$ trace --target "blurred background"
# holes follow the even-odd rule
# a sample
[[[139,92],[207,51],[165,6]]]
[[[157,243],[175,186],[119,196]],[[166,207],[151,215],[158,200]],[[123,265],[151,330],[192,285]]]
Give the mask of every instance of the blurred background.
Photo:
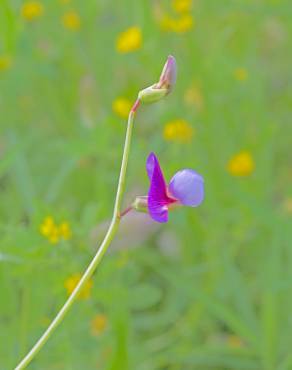
[[[193,168],[205,177],[206,195],[204,203],[195,209],[185,207],[172,212],[167,225],[156,224],[146,215],[130,213],[123,221],[117,237],[92,280],[87,284],[72,310],[29,368],[55,370],[97,369],[102,370],[292,370],[292,227],[291,111],[292,97],[291,0],[159,0],[119,1],[43,0],[37,1],[1,0],[0,5],[0,320],[0,370],[12,369],[39,337],[74,288],[98,247],[112,214],[128,112],[139,90],[156,82],[168,54],[176,55],[178,66],[178,81],[172,94],[159,103],[140,107],[135,124],[124,205],[125,209],[136,195],[147,194],[148,184],[144,163],[150,151],[157,153],[167,180],[180,168]]]

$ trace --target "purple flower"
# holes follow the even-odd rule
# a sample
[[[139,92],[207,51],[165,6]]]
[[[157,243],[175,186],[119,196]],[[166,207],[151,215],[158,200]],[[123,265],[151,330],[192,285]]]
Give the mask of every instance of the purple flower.
[[[147,157],[146,168],[150,182],[150,187],[148,193],[148,210],[150,215],[155,221],[163,223],[168,221],[168,210],[173,207],[179,205],[184,205],[194,207],[198,206],[204,200],[204,182],[203,177],[193,170],[189,169],[183,169],[175,174],[168,185],[166,183],[157,158],[153,152]]]

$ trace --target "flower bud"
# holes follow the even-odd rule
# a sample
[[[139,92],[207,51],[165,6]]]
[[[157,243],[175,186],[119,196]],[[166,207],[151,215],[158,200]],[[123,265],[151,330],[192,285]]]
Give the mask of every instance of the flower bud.
[[[147,88],[140,91],[138,97],[141,102],[150,103],[155,102],[163,98],[170,93],[176,81],[177,68],[176,67],[176,61],[173,56],[169,56],[165,64],[161,74],[158,82],[151,86]]]

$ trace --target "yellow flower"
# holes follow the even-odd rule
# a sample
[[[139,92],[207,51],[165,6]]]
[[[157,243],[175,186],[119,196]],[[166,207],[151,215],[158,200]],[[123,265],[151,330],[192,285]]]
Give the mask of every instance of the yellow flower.
[[[164,31],[173,31],[175,20],[166,14],[163,15],[159,17],[159,22],[160,28]]]
[[[192,15],[186,14],[182,16],[175,22],[173,31],[179,33],[184,33],[189,31],[193,28],[194,22]]]
[[[12,63],[12,60],[10,56],[6,55],[2,55],[1,57],[0,55],[0,72],[3,71],[7,70],[11,67]]]
[[[40,233],[44,236],[53,244],[54,244],[58,243],[61,238],[65,240],[67,240],[71,237],[72,233],[68,222],[64,221],[59,226],[55,223],[54,219],[50,216],[47,216],[44,220],[42,224],[40,226]]]
[[[80,29],[81,23],[80,17],[78,13],[77,12],[72,10],[64,14],[62,18],[62,22],[64,27],[72,31],[75,31]]]
[[[67,294],[70,295],[73,291],[77,285],[80,280],[82,276],[81,274],[77,273],[78,274],[74,274],[64,281],[64,286],[67,291]],[[90,297],[91,293],[91,288],[92,290],[93,283],[92,279],[89,279],[85,284],[78,297],[80,299],[87,299]]]
[[[46,217],[42,224],[40,226],[40,233],[48,239],[52,244],[56,244],[59,240],[59,230],[52,217],[51,216],[47,216],[49,217]]]
[[[29,21],[31,21],[43,15],[44,8],[42,3],[38,1],[29,1],[25,3],[24,3],[21,10],[21,14],[23,18]]]
[[[131,108],[131,102],[129,99],[121,97],[115,99],[112,105],[112,108],[115,113],[119,116],[123,118],[127,118]]]
[[[141,47],[142,43],[142,33],[140,28],[136,26],[133,26],[118,35],[116,42],[116,50],[120,53],[126,53],[138,50]]]
[[[246,80],[247,80],[248,76],[248,72],[245,68],[239,67],[241,68],[236,68],[233,73],[234,74],[234,78],[239,81],[242,82]]]
[[[160,20],[160,25],[161,29],[165,31],[169,31],[179,33],[184,33],[189,31],[193,28],[194,24],[194,22],[193,17],[189,14],[183,14],[177,19],[172,18],[168,15],[164,15]]]
[[[242,176],[242,177],[250,175],[254,171],[255,165],[252,155],[247,151],[242,151],[232,157],[229,161],[227,167],[229,173],[234,176]]]
[[[93,336],[97,336],[103,333],[107,326],[107,317],[103,314],[99,314],[95,315],[91,322],[91,333]]]
[[[52,230],[55,226],[55,224],[53,218],[51,216],[47,216],[44,220],[42,224],[40,226],[40,233],[45,236],[48,237],[50,234]]]
[[[177,119],[166,124],[164,128],[163,135],[164,139],[168,141],[180,142],[184,143],[186,142],[190,142],[192,138],[194,133],[194,129],[193,128],[188,122],[183,119]]]
[[[172,3],[172,8],[178,13],[185,13],[191,11],[192,5],[192,0],[173,0]]]
[[[65,221],[66,222],[62,222],[59,226],[59,233],[61,237],[65,240],[71,239],[72,233],[69,223]]]
[[[198,87],[194,86],[191,86],[191,87],[187,89],[184,95],[184,100],[186,104],[187,105],[191,106],[195,106],[198,111],[200,111],[203,109],[204,105],[204,99],[201,91]]]
[[[51,229],[50,233],[47,237],[49,241],[53,244],[55,244],[59,242],[60,236],[58,227],[55,224]]]

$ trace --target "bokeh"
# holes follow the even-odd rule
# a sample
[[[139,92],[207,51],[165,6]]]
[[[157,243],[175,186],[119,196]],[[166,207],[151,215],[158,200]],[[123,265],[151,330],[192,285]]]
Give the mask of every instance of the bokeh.
[[[131,212],[123,220],[117,237],[92,279],[87,284],[67,317],[28,369],[61,370],[97,369],[103,370],[292,370],[292,364],[292,220],[291,119],[292,89],[291,0],[115,0],[35,0],[1,0],[0,8],[0,370],[12,369],[37,340],[76,285],[103,237],[112,214],[128,112],[139,90],[156,82],[167,56],[173,54],[178,62],[178,80],[173,92],[161,102],[141,107],[135,123],[124,202],[125,209],[136,195],[145,195],[149,186],[144,164],[150,151],[154,151],[159,158],[167,180],[180,168],[193,168],[205,177],[205,202],[198,209],[184,207],[171,212],[167,225],[156,224],[147,215]]]

